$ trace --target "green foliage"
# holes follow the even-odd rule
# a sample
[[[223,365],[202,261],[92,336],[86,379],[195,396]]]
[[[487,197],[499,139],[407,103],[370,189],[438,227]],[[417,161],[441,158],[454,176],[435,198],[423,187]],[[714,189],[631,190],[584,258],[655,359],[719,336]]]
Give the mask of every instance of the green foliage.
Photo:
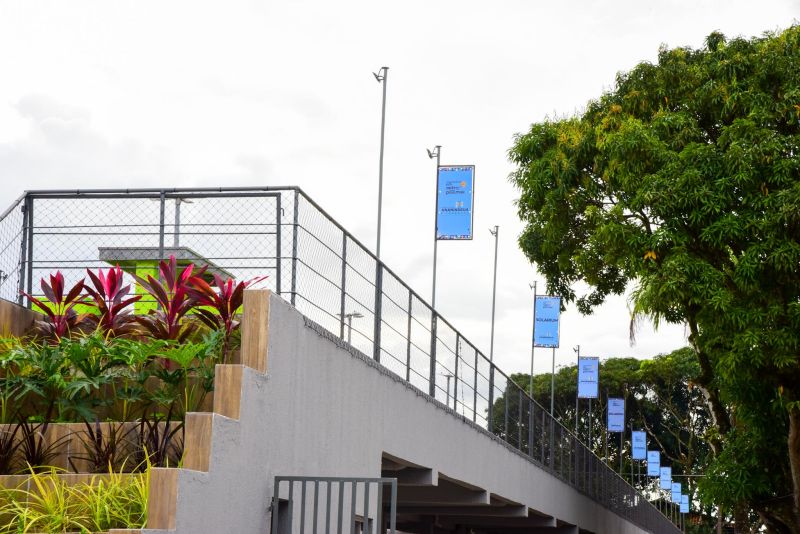
[[[754,459],[730,457],[739,451],[758,450],[756,473],[768,468],[784,474],[793,464],[797,479],[775,476],[767,484],[755,483],[723,492],[719,483],[706,486],[705,499],[728,502],[733,494],[765,520],[793,532],[800,531],[800,514],[786,524],[787,513],[775,509],[775,502],[793,493],[795,513],[800,513],[800,451],[787,448],[789,424],[799,424],[800,376],[800,108],[800,26],[751,40],[710,35],[705,49],[660,49],[657,64],[644,63],[618,76],[615,89],[592,102],[581,116],[534,124],[528,133],[517,136],[509,155],[517,167],[510,180],[519,188],[518,212],[527,225],[519,245],[547,278],[548,289],[588,314],[610,294],[621,294],[632,284],[634,317],[687,324],[700,368],[695,384],[707,397],[716,430],[709,443],[720,453],[730,445],[715,473],[730,473],[730,465],[748,465]],[[573,288],[578,280],[589,284],[589,293],[579,296]],[[744,435],[755,441],[748,450],[739,444]]]
[[[122,475],[111,472],[102,477],[96,476],[89,482],[70,486],[60,477],[54,468],[44,473],[32,473],[25,482],[17,488],[0,488],[0,534],[15,534],[23,532],[101,532],[116,528],[143,528],[146,523],[149,488],[149,474]]]

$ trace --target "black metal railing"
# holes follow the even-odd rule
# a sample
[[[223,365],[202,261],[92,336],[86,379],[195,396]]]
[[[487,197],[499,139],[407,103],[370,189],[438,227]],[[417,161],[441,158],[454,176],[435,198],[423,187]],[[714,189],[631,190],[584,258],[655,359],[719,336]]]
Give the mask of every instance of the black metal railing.
[[[82,279],[86,269],[121,264],[127,272],[150,272],[158,259],[174,255],[183,261],[209,264],[211,269],[242,280],[267,275],[266,286],[281,295],[305,315],[474,424],[494,434],[547,471],[623,517],[652,532],[679,532],[673,523],[515,383],[395,273],[297,187],[268,187],[260,188],[219,188],[29,191],[0,216],[0,298],[26,303],[20,292],[37,294],[36,280],[60,269],[69,283]]]

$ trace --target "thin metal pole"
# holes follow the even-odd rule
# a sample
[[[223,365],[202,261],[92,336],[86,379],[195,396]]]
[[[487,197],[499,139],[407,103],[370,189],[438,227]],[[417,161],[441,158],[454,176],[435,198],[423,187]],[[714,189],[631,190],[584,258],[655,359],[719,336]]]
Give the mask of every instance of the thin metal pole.
[[[352,323],[353,315],[348,313],[347,317],[348,321],[348,329],[347,342],[349,346],[351,343]]]
[[[377,234],[376,256],[380,259],[381,247],[381,236],[382,204],[383,174],[384,152],[385,126],[387,82],[388,74],[388,67],[383,66],[379,71],[383,74],[373,73],[377,81],[383,85],[381,123],[380,147],[379,166],[379,180],[378,203]]]
[[[575,433],[576,437],[580,435],[578,433],[579,427],[579,417],[578,413],[579,407],[579,397],[576,391],[575,414]],[[575,351],[577,354],[577,364],[576,368],[579,378],[580,370],[580,345],[576,345]]]
[[[165,219],[165,192],[166,191],[162,190],[160,196],[160,212],[159,235],[159,260],[164,260],[164,241]]]
[[[490,345],[490,362],[493,362],[494,337],[495,327],[495,316],[496,294],[496,284],[497,268],[498,252],[499,230],[499,226],[495,224],[494,230],[490,229],[490,233],[494,236],[495,240],[493,281],[492,300],[491,326]]]
[[[531,369],[529,387],[529,394],[532,399],[534,398],[534,386],[533,382],[534,372],[535,344],[535,331],[536,309],[537,287],[537,282],[535,281],[530,286],[533,290],[533,312],[532,323],[531,346]]]
[[[23,292],[26,288],[25,284],[27,268],[27,236],[30,231],[29,214],[29,207],[30,199],[26,194],[22,207],[21,207],[23,215],[23,225],[21,237],[21,243],[20,258],[18,270],[19,281],[18,286],[18,290],[19,294],[18,299],[18,303],[21,307],[24,301]]]
[[[433,269],[432,292],[431,306],[435,311],[436,297],[437,259],[438,245],[438,230],[437,226],[438,214],[438,197],[439,193],[438,188],[439,169],[440,165],[441,147],[440,145],[436,145],[433,151],[428,151],[428,153],[430,158],[436,158],[436,175],[435,186],[436,190],[435,203],[434,238]]]
[[[555,418],[554,409],[555,384],[555,378],[554,380],[555,372],[555,347],[553,347],[552,350],[551,380],[551,388],[550,411],[551,417]]]

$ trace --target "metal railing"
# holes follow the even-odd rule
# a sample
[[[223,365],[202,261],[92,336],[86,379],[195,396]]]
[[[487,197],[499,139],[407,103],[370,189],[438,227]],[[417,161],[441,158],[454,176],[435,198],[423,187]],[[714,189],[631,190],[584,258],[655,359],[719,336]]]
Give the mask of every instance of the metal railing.
[[[271,507],[271,534],[314,533],[335,534],[395,534],[397,509],[397,478],[352,478],[328,477],[276,476]]]
[[[260,188],[220,188],[29,191],[0,217],[0,297],[25,303],[20,291],[36,295],[35,280],[61,269],[69,284],[82,278],[86,269],[119,264],[128,272],[151,273],[156,260],[174,255],[184,262],[209,263],[211,270],[244,280],[267,274],[266,286],[281,295],[305,315],[424,392],[526,455],[530,460],[609,509],[651,532],[679,532],[672,522],[527,394],[383,262],[297,187],[268,187]]]

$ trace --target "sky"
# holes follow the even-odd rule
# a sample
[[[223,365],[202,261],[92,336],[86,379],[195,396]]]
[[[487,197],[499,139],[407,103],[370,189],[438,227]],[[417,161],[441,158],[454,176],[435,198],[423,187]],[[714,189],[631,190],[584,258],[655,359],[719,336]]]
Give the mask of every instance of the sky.
[[[544,293],[544,282],[520,251],[516,241],[523,228],[513,204],[517,194],[507,179],[513,169],[506,156],[515,136],[542,119],[578,114],[588,101],[613,88],[616,73],[656,59],[659,45],[701,47],[705,36],[716,29],[730,36],[752,36],[788,27],[800,17],[800,0],[533,1],[407,0],[402,2],[297,0],[291,1],[18,1],[0,0],[0,205],[3,209],[26,189],[58,188],[298,185],[365,244],[375,247],[381,88],[371,73],[388,66],[382,250],[383,261],[427,299],[431,293],[435,168],[425,149],[442,144],[442,164],[476,165],[475,238],[469,242],[440,242],[436,308],[482,351],[489,351],[494,241],[488,229],[499,224],[495,361],[508,372],[529,370],[533,281]],[[572,306],[562,315],[561,346],[555,353],[556,366],[573,363],[576,344],[584,355],[649,357],[687,344],[682,325],[642,326],[632,347],[628,338],[629,313],[626,298],[620,295],[584,318]],[[550,370],[551,351],[536,351],[536,373]]]

